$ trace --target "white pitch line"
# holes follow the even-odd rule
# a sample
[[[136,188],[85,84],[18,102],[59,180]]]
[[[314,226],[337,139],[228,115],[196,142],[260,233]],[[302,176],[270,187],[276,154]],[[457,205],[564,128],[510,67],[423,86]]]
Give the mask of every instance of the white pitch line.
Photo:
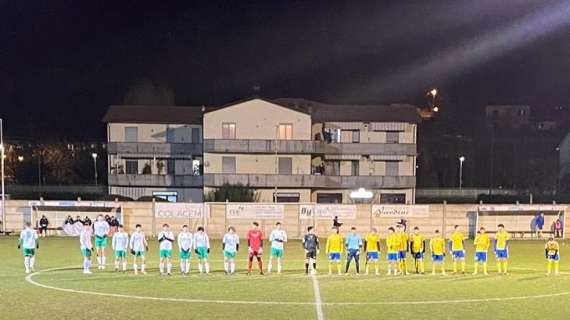
[[[314,295],[317,320],[324,320],[324,314],[322,306],[322,301],[320,292],[319,283],[317,278],[313,273],[311,276],[312,280]]]
[[[42,273],[46,272],[63,270],[73,268],[77,268],[77,266],[53,268],[35,272],[26,276],[25,279],[30,284],[47,289],[63,292],[83,294],[98,296],[142,300],[196,303],[231,304],[260,305],[289,305],[316,306],[317,316],[318,320],[324,320],[324,315],[322,310],[322,306],[355,306],[378,305],[415,305],[444,304],[448,303],[453,304],[475,303],[488,302],[498,302],[524,300],[566,296],[570,295],[570,291],[556,293],[524,296],[505,297],[483,298],[448,300],[399,301],[354,302],[322,302],[318,282],[317,276],[312,275],[313,287],[315,291],[315,302],[262,301],[246,300],[219,300],[172,298],[130,295],[78,290],[55,287],[47,285],[34,281],[33,277]],[[90,278],[87,275],[86,279]]]

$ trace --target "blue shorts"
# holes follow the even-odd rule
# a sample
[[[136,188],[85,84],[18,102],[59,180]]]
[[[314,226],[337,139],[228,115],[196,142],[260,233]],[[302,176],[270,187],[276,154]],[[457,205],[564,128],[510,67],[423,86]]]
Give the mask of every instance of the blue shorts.
[[[509,258],[508,249],[497,249],[495,252],[497,260],[498,259],[505,259]]]
[[[375,252],[367,252],[367,259],[370,260],[379,260],[379,257],[380,255],[378,251],[373,251]]]
[[[453,258],[456,259],[464,259],[465,257],[465,251],[463,250],[455,250],[457,251],[452,251]]]
[[[435,262],[443,262],[444,260],[444,255],[432,255],[432,261]]]
[[[547,258],[547,260],[552,261],[559,261],[560,259],[560,257],[558,253],[557,253],[553,255],[548,255]]]
[[[395,262],[398,261],[398,253],[388,253],[387,256],[387,260],[391,262]]]
[[[406,251],[399,251],[398,254],[398,258],[402,260],[402,259],[406,259]]]
[[[329,253],[329,260],[334,261],[340,261],[341,259],[341,253],[339,252],[333,252]]]
[[[424,253],[422,252],[416,252],[418,253],[413,253],[412,256],[414,259],[423,259],[424,257]]]
[[[487,252],[476,252],[475,255],[475,262],[481,262],[479,263],[486,262],[487,262]]]
[[[359,255],[359,250],[357,249],[348,249],[347,255],[347,259],[349,260],[353,258],[357,258]]]

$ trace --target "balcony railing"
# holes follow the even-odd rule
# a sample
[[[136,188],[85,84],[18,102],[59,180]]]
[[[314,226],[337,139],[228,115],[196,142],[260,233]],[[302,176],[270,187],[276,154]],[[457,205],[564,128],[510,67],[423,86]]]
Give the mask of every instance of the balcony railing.
[[[150,186],[165,187],[202,187],[203,183],[203,177],[195,175],[155,175],[151,174],[147,175],[143,174],[110,174],[108,177],[108,182],[109,186],[145,186],[152,187]]]
[[[204,174],[204,186],[211,187],[217,187],[227,183],[248,185],[253,187],[266,188],[276,187],[285,188],[326,188],[331,189],[340,188],[345,189],[368,188],[372,189],[385,188],[414,188],[416,184],[416,177],[412,176],[331,176],[309,175],[286,175],[264,174],[211,174]]]
[[[144,155],[154,156],[155,155],[171,155],[175,154],[184,155],[202,155],[202,143],[161,143],[139,142],[109,142],[107,145],[109,155],[110,154]]]
[[[238,140],[224,139],[204,139],[204,152],[215,153],[267,153],[294,154],[339,154],[362,155],[416,155],[416,144],[399,144],[377,143],[328,143],[323,141],[301,140],[265,140],[243,139]]]

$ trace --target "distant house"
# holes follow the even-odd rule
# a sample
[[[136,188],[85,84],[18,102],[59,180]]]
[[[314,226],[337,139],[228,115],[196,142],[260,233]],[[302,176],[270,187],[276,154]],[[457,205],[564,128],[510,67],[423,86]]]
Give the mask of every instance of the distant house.
[[[527,105],[487,105],[485,109],[487,126],[503,129],[517,129],[529,127],[531,123],[531,119],[530,115],[531,111],[531,107]]]

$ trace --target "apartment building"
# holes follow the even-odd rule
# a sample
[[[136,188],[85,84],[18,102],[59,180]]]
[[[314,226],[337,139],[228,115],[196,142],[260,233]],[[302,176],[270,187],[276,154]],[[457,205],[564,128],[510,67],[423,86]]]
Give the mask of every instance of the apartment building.
[[[204,114],[204,194],[208,193],[226,183],[233,184],[240,183],[254,187],[259,201],[341,203],[351,203],[350,193],[360,187],[373,191],[375,203],[413,203],[415,197],[416,143],[417,125],[421,120],[415,107],[410,105],[371,106],[361,105],[331,105],[300,99],[284,99],[266,100],[256,98],[228,105]]]
[[[202,147],[202,114],[207,110],[203,107],[147,106],[122,106],[111,106],[103,119],[107,123],[108,177],[109,194],[123,195],[135,199],[145,196],[156,196],[171,201],[203,202],[203,189],[202,168],[203,164]]]

